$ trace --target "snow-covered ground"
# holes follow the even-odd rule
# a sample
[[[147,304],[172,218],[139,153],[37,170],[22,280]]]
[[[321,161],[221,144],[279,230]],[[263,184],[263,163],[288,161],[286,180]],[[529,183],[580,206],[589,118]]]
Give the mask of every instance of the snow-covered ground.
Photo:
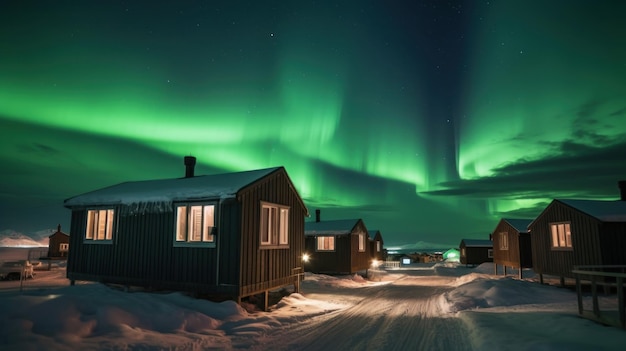
[[[267,312],[255,311],[252,306],[240,306],[231,301],[218,303],[192,298],[180,293],[127,292],[95,283],[84,283],[70,287],[62,265],[37,272],[35,278],[20,282],[0,281],[0,349],[9,350],[292,350],[623,350],[626,343],[626,330],[603,326],[577,316],[576,293],[570,289],[538,284],[532,274],[523,280],[493,275],[493,265],[485,264],[475,268],[454,264],[424,264],[402,269],[376,272],[367,280],[357,275],[337,277],[307,274],[300,293],[283,297]],[[617,303],[614,295],[602,296],[601,306],[615,308]]]

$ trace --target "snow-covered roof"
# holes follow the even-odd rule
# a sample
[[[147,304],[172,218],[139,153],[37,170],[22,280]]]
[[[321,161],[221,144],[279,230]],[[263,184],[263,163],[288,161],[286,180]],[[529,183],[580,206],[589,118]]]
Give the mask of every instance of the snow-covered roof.
[[[361,219],[343,219],[341,220],[330,220],[315,222],[305,222],[305,234],[310,236],[315,235],[346,235],[351,233],[353,229]]]
[[[598,219],[604,222],[626,222],[626,201],[620,201],[584,200],[558,199],[557,200],[578,210]]]
[[[528,231],[527,226],[534,220],[530,219],[511,219],[503,218],[503,220],[507,222],[515,229],[519,232],[522,233],[527,233]]]
[[[461,243],[465,243],[465,247],[491,247],[493,246],[493,242],[491,240],[473,239],[462,239]]]
[[[171,210],[171,203],[177,201],[220,199],[234,197],[236,193],[253,182],[266,176],[283,167],[274,167],[263,169],[239,172],[169,179],[126,182],[86,193],[64,200],[64,206],[70,208],[75,207],[101,205],[124,205],[134,208],[134,211],[140,212],[144,210],[162,212]]]

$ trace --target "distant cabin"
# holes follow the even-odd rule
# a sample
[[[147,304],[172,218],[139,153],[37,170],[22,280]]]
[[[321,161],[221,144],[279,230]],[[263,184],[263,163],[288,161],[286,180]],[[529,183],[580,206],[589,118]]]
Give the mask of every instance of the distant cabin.
[[[559,276],[563,286],[565,278],[573,278],[572,269],[578,265],[626,265],[626,197],[622,188],[622,201],[576,200],[554,199],[528,227],[532,238],[532,251],[533,269],[539,275],[542,283],[545,275]]]
[[[49,236],[48,258],[52,259],[57,258],[63,258],[68,256],[69,246],[69,242],[70,238],[69,235],[61,231],[61,225],[59,224],[57,228],[57,231]]]
[[[491,240],[469,239],[462,239],[459,247],[460,249],[460,263],[467,265],[479,265],[486,262],[493,262],[493,244]]]
[[[509,267],[518,269],[518,277],[522,279],[522,270],[525,268],[532,268],[532,256],[531,237],[527,227],[533,221],[530,219],[508,219],[502,218],[492,233],[493,247],[493,258],[495,274],[497,275],[498,265],[502,266],[504,275],[506,275],[506,269]]]
[[[372,260],[382,261],[385,259],[384,242],[381,234],[379,230],[368,230],[369,242],[369,246],[370,256]]]
[[[352,274],[366,271],[371,265],[369,246],[368,230],[361,219],[353,219],[320,221],[319,212],[316,211],[316,222],[305,222],[306,252],[309,256],[309,260],[305,266],[305,270],[315,273],[336,274]]]
[[[287,285],[294,285],[297,291],[303,274],[302,257],[304,245],[304,219],[308,211],[284,168],[280,167],[214,175],[194,176],[195,157],[185,157],[186,173],[185,178],[126,182],[66,199],[65,206],[72,210],[70,245],[66,276],[73,282],[79,280],[143,287],[150,289],[187,291],[202,296],[240,300],[253,295],[264,294],[266,308],[268,291]]]

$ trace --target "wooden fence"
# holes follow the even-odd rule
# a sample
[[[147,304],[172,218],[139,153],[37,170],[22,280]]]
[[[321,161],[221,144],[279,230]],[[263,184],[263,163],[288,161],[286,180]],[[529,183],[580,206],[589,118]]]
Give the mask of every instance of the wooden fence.
[[[579,315],[603,324],[617,326],[626,329],[626,310],[624,298],[624,285],[626,278],[626,266],[618,265],[606,265],[604,266],[597,265],[593,266],[574,266],[572,272],[575,276]],[[618,309],[617,314],[613,311],[601,310],[598,301],[598,285],[603,285],[605,289],[609,289],[613,286],[616,287],[618,303]],[[583,305],[581,280],[587,280],[591,282],[592,305],[592,310],[584,310]],[[617,320],[614,315],[618,315]]]

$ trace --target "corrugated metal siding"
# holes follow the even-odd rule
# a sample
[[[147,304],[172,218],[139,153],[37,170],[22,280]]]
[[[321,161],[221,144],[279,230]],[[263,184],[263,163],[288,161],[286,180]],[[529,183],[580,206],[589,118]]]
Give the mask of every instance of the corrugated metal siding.
[[[302,254],[304,247],[304,223],[305,211],[296,192],[292,187],[285,171],[278,171],[257,182],[239,193],[239,198],[242,210],[241,215],[241,258],[240,291],[243,296],[293,283],[298,273],[302,273]],[[261,205],[262,201],[289,206],[289,249],[261,249],[259,232]]]
[[[597,219],[593,218],[557,201],[553,201],[535,221],[530,225],[533,267],[536,273],[568,277],[573,277],[571,271],[574,265],[595,265],[602,264],[599,236],[599,223]],[[561,222],[569,222],[572,238],[572,250],[552,250],[551,243],[550,223]]]

